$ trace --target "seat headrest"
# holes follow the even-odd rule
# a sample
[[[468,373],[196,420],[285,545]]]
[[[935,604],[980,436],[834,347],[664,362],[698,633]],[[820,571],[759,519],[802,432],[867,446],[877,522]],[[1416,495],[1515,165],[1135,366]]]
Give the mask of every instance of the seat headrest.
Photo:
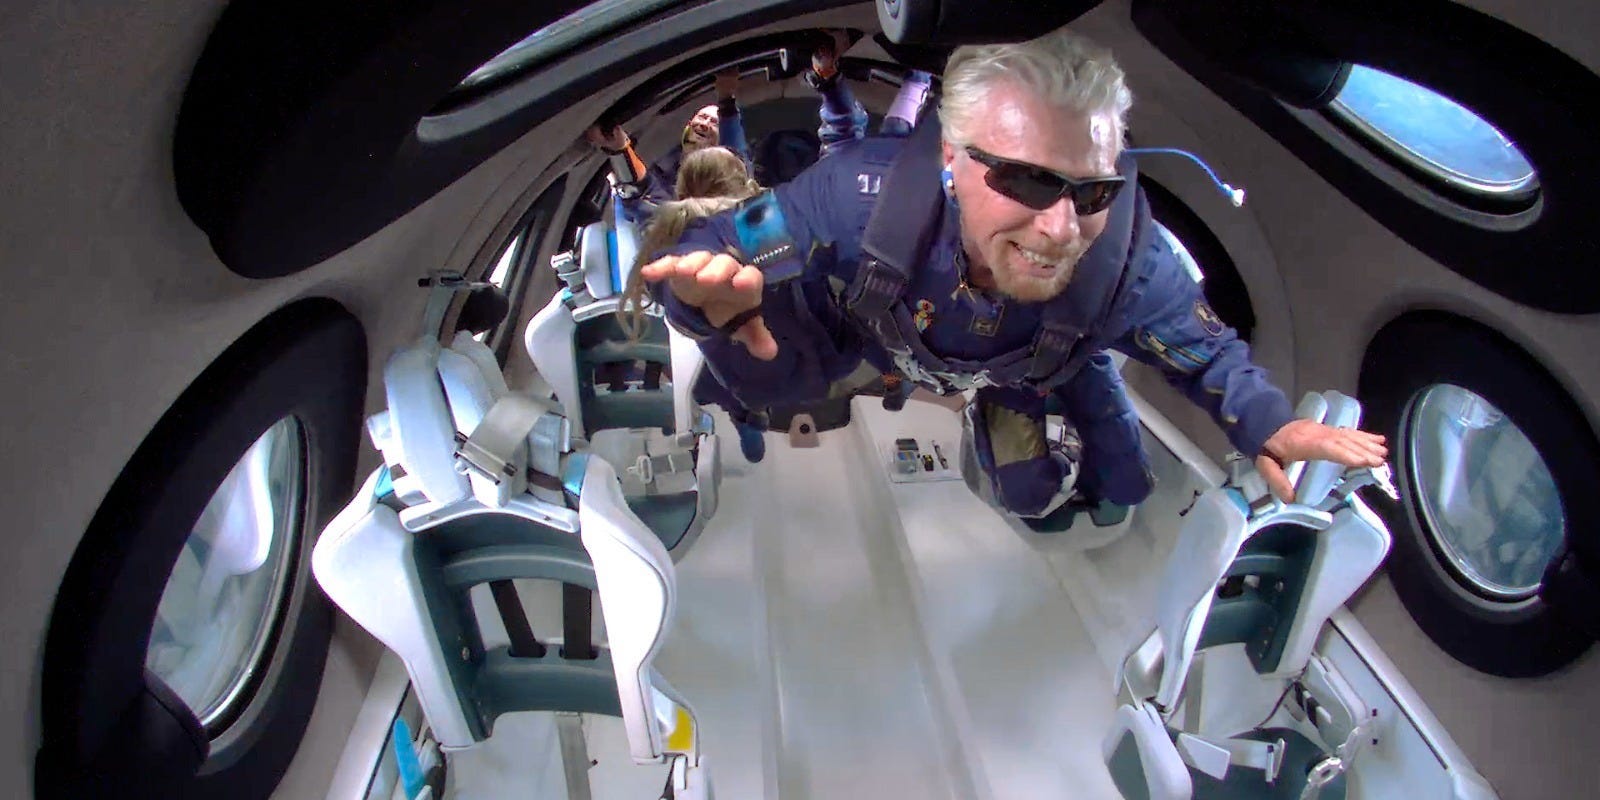
[[[578,245],[575,249],[583,273],[585,285],[590,296],[597,300],[609,298],[618,292],[618,272],[614,252],[613,233],[604,221],[585,225],[580,231]]]

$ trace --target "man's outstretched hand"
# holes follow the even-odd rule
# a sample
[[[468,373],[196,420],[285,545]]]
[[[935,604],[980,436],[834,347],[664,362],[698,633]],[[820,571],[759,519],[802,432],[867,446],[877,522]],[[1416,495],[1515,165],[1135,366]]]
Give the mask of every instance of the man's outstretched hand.
[[[1378,467],[1384,464],[1388,454],[1384,436],[1350,428],[1334,428],[1308,419],[1295,419],[1284,426],[1265,441],[1265,450],[1281,459],[1283,464],[1266,454],[1257,456],[1255,462],[1257,469],[1275,495],[1285,502],[1293,502],[1294,493],[1283,465],[1299,461],[1327,460],[1349,467]]]
[[[700,251],[681,256],[665,256],[641,268],[642,277],[654,283],[665,280],[674,296],[685,305],[699,308],[711,324],[720,328],[742,312],[760,308],[764,285],[764,276],[758,268],[742,264],[729,255]],[[732,337],[757,358],[770,361],[778,355],[777,343],[760,316],[754,316],[734,332]]]
[[[621,151],[629,144],[629,138],[620,126],[613,126],[608,129],[603,129],[596,124],[585,131],[585,139],[592,145],[614,151]]]
[[[731,67],[715,73],[713,82],[715,94],[719,100],[736,97],[740,79],[740,73],[737,67]]]

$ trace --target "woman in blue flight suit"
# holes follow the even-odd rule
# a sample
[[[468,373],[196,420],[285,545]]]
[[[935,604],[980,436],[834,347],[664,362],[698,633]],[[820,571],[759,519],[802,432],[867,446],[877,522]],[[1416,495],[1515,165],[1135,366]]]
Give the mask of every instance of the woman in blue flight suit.
[[[1294,419],[1287,399],[1249,359],[1248,347],[1221,323],[1149,219],[1131,157],[1121,153],[1123,120],[1131,98],[1109,53],[1062,30],[1029,43],[957,49],[945,73],[944,138],[929,119],[911,140],[867,139],[820,162],[791,183],[686,230],[679,244],[641,272],[656,285],[670,322],[696,338],[722,382],[749,408],[820,397],[862,359],[889,359],[908,378],[941,393],[978,389],[967,409],[979,496],[1022,517],[1039,518],[1066,504],[1064,459],[1044,439],[1046,404],[1057,403],[1078,429],[1082,444],[1078,504],[1128,506],[1141,501],[1153,488],[1136,415],[1106,348],[1114,348],[1162,369],[1169,381],[1214,416],[1237,449],[1252,457],[1280,497],[1288,493],[1282,462],[1322,457],[1352,466],[1379,466],[1386,454],[1381,437]]]
[[[662,205],[671,201],[728,197],[744,200],[759,188],[743,189],[749,177],[721,159],[703,160],[691,181],[679,179],[686,152],[708,151],[705,124],[706,107],[685,128],[683,144],[646,171],[620,128],[607,135],[592,127],[587,137],[612,156],[623,210],[636,225],[648,221]],[[848,35],[841,31],[831,32],[832,45],[819,48],[813,56],[813,67],[806,79],[822,96],[820,135],[824,155],[840,144],[861,139],[865,134],[867,115],[838,74],[838,53],[850,44]],[[738,431],[742,454],[753,464],[764,459],[763,424],[709,373],[695,387],[696,402],[719,405],[730,414]],[[905,135],[910,129],[932,82],[926,73],[913,73],[908,77],[886,117],[883,130],[890,135]],[[746,139],[735,108],[730,108],[736,73],[718,74],[718,94],[725,96],[721,110],[722,140],[743,143]],[[729,147],[737,155],[748,165],[747,152]],[[662,185],[670,171],[674,183]],[[679,205],[674,213],[681,213],[689,207]],[[673,221],[673,226],[681,229],[682,221]]]

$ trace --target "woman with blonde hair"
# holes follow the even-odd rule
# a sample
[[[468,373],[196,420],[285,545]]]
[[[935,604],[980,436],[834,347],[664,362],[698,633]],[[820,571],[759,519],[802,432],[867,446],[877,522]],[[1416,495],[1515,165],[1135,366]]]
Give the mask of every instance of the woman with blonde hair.
[[[644,310],[653,303],[639,269],[645,256],[674,245],[691,222],[729,209],[760,192],[761,188],[750,176],[743,159],[726,147],[710,147],[694,151],[684,157],[677,174],[676,200],[658,205],[645,230],[638,250],[641,263],[635,264],[617,311],[623,329],[631,339],[641,338],[645,330]],[[719,405],[727,412],[738,430],[741,451],[749,463],[757,463],[764,458],[763,426],[755,421],[751,412],[707,371],[694,386],[695,399],[698,403]]]

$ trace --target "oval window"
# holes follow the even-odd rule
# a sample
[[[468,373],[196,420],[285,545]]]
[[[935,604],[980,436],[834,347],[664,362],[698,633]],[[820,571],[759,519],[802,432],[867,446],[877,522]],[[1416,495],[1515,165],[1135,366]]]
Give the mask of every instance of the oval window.
[[[1547,566],[1565,537],[1565,516],[1552,474],[1530,440],[1498,409],[1470,390],[1448,384],[1435,384],[1416,394],[1407,422],[1411,472],[1425,528],[1458,580],[1473,592],[1495,600],[1514,601],[1536,594]]]
[[[501,83],[545,59],[578,44],[589,36],[614,29],[681,0],[599,0],[536,31],[469,74],[457,87],[456,92],[468,91]]]
[[[248,699],[246,691],[270,648],[272,635],[288,595],[289,566],[299,531],[306,467],[300,424],[290,416],[276,423],[253,444],[222,482],[195,523],[163,591],[146,656],[146,666],[181,697],[208,731],[227,724],[228,716]]]
[[[1180,238],[1164,224],[1158,223],[1153,227],[1171,249],[1179,261],[1195,283],[1199,284],[1204,282],[1205,277],[1198,263]]]
[[[1535,169],[1510,139],[1476,113],[1429,89],[1367,66],[1353,65],[1347,82],[1329,108],[1340,118],[1390,154],[1452,188],[1494,198],[1517,199],[1529,197],[1538,189]]]

